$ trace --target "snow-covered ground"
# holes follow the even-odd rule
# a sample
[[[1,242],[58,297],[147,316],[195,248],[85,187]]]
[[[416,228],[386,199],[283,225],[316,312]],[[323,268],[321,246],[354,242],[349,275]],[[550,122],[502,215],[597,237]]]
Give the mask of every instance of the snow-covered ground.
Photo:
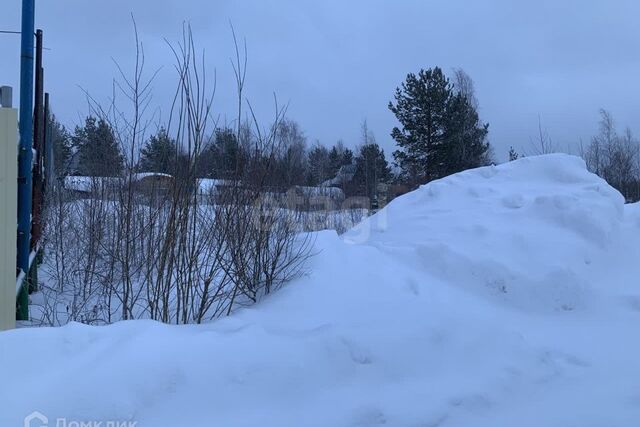
[[[175,327],[144,321],[123,322],[103,328],[72,324],[58,329],[34,328],[0,333],[0,427],[22,426],[24,417],[35,410],[56,421],[137,421],[137,427],[252,426],[563,427],[634,427],[640,425],[640,205],[624,205],[622,197],[599,178],[587,172],[581,159],[554,154],[468,171],[430,184],[400,198],[344,236],[322,231],[316,242],[321,253],[310,261],[310,276],[296,281],[260,304],[208,325]]]

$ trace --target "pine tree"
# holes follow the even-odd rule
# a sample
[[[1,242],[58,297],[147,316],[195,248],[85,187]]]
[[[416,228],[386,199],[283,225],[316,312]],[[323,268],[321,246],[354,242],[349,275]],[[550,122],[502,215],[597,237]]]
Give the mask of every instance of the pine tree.
[[[395,103],[389,103],[389,108],[401,124],[401,128],[395,127],[391,134],[399,148],[394,154],[394,158],[402,173],[402,178],[411,185],[421,184],[466,169],[488,163],[490,159],[490,145],[485,142],[488,132],[488,125],[481,123],[478,114],[469,94],[461,90],[457,91],[439,67],[422,71],[417,74],[409,74],[401,87],[396,89]]]
[[[174,140],[170,138],[165,129],[161,128],[156,135],[152,135],[140,152],[140,157],[137,169],[141,172],[154,172],[171,174],[175,172],[176,160],[178,154],[176,144]]]
[[[51,136],[51,142],[53,145],[53,166],[55,176],[60,177],[67,175],[69,172],[69,163],[71,155],[71,136],[65,126],[58,122],[54,114],[48,117],[48,130]]]
[[[72,140],[78,151],[78,164],[76,172],[80,175],[91,176],[117,176],[121,174],[124,168],[124,159],[112,128],[105,120],[90,116],[86,118],[84,127],[76,127]]]
[[[242,170],[246,156],[238,143],[237,136],[234,130],[230,128],[224,127],[225,128],[216,129],[213,142],[205,147],[198,160],[198,176],[207,178],[228,179],[234,179],[238,177]]]
[[[241,162],[242,155],[238,141],[236,132],[230,128],[216,129],[215,142],[217,157],[217,167],[218,175],[222,178],[233,178],[237,176],[240,171],[242,160]]]
[[[399,148],[394,154],[395,161],[401,169],[405,179],[412,185],[423,183],[442,176],[442,157],[439,152],[441,146],[444,142],[445,124],[447,113],[447,105],[452,93],[452,86],[439,67],[432,69],[422,70],[416,75],[412,73],[408,75],[401,88],[397,88],[395,96],[396,104],[390,103],[389,107],[402,126],[402,130],[396,126],[391,133]]]
[[[331,177],[335,177],[338,172],[342,166],[349,165],[353,164],[353,151],[345,147],[343,141],[339,140],[331,149],[329,152],[329,169]]]
[[[333,146],[329,153],[329,176],[335,176],[342,165],[342,153],[339,152],[337,146]]]
[[[345,149],[342,156],[342,165],[349,165],[353,164],[354,160],[354,154],[352,150],[348,148],[345,148]]]

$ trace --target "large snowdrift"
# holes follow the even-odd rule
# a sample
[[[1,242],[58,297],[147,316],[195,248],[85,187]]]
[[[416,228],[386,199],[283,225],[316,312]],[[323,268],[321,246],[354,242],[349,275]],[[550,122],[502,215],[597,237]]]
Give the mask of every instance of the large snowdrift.
[[[341,238],[327,231],[317,236],[319,254],[310,262],[310,274],[256,306],[209,325],[178,327],[143,321],[127,322],[100,328],[72,324],[63,328],[18,330],[0,334],[0,427],[21,425],[25,416],[37,410],[52,421],[137,421],[138,427],[225,426],[343,426],[586,427],[637,426],[640,421],[640,206],[623,204],[623,197],[599,178],[587,172],[581,160],[563,154],[518,160],[501,166],[481,168],[436,181],[398,199]]]

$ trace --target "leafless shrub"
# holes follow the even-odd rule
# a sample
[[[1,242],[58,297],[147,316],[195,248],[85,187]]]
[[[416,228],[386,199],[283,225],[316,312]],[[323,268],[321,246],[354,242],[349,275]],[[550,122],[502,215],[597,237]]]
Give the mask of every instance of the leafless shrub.
[[[173,186],[160,196],[141,195],[136,185],[136,157],[154,117],[150,104],[154,72],[146,79],[144,50],[135,30],[136,55],[131,79],[118,64],[119,77],[114,84],[114,94],[106,108],[89,96],[92,113],[109,123],[127,158],[124,175],[111,179],[118,185],[106,185],[105,178],[95,177],[89,190],[80,198],[61,187],[51,200],[48,223],[50,240],[49,286],[41,308],[43,323],[58,324],[73,320],[89,323],[108,323],[121,319],[147,318],[169,323],[198,323],[231,313],[237,307],[253,303],[304,272],[304,265],[312,253],[313,235],[301,232],[294,214],[281,206],[273,195],[273,165],[282,151],[280,130],[287,110],[276,105],[273,123],[262,129],[252,108],[243,96],[247,62],[246,47],[242,50],[232,30],[237,55],[233,62],[238,96],[237,139],[250,153],[242,165],[238,164],[230,186],[217,194],[214,205],[203,202],[196,173],[200,154],[216,126],[211,114],[216,81],[211,87],[202,56],[197,51],[190,27],[185,25],[181,43],[168,45],[174,57],[178,83],[166,131],[175,137],[177,147]],[[246,101],[248,119],[243,116]]]
[[[628,128],[622,136],[617,134],[614,121],[610,113],[605,110],[601,110],[600,130],[598,135],[593,137],[590,144],[586,148],[581,145],[581,155],[584,159],[589,170],[600,176],[624,195],[627,201],[636,201],[640,199],[640,145]]]
[[[531,140],[530,144],[531,146],[531,155],[542,155],[555,153],[559,151],[557,146],[553,141],[546,129],[543,128],[542,121],[540,116],[538,116],[538,133],[537,138]]]

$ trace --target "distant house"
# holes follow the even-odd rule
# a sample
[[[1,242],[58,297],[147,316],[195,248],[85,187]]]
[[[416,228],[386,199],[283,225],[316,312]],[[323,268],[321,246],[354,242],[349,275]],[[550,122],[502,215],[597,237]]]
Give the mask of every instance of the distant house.
[[[320,187],[298,186],[293,186],[286,194],[286,205],[293,209],[310,211],[329,210],[337,210],[345,200],[345,195],[341,188],[333,187]]]
[[[348,165],[343,165],[338,171],[335,177],[331,179],[325,181],[319,186],[324,187],[337,187],[342,188],[350,183],[353,179],[355,175],[356,171],[356,164],[350,164]]]
[[[173,187],[175,182],[174,177],[170,174],[154,172],[146,172],[144,173],[138,173],[133,175],[133,184],[136,191],[149,195],[156,195],[160,194],[163,195],[168,194]]]
[[[293,186],[285,192],[271,188],[260,191],[259,195],[262,201],[272,204],[296,210],[333,210],[339,208],[341,203],[345,200],[345,194],[340,188],[330,187]],[[250,198],[246,199],[251,202],[252,193],[244,187],[240,181],[219,179],[198,179],[198,194],[202,202],[211,204],[224,203],[225,197],[233,190],[242,192],[239,194],[245,194]]]
[[[121,177],[101,177],[79,176],[68,176],[64,178],[64,188],[71,198],[80,198],[99,197],[109,199],[114,198],[116,194],[125,187],[127,181]],[[140,173],[132,175],[132,185],[135,192],[142,195],[148,199],[166,195],[174,185],[174,177],[170,175],[162,173],[150,173]]]
[[[374,196],[368,203],[368,208],[375,210],[380,209],[395,198],[410,191],[408,186],[401,184],[392,184],[380,182],[377,184]],[[345,191],[350,195],[357,194],[357,187],[353,181],[357,168],[354,164],[341,166],[335,177],[322,183],[321,186],[327,188],[339,188]],[[354,203],[361,203],[352,198]]]
[[[214,204],[222,202],[226,194],[233,189],[237,189],[241,185],[239,181],[233,180],[202,178],[197,180],[198,197],[205,203]]]
[[[71,151],[67,160],[66,164],[63,165],[63,169],[67,174],[72,175],[77,175],[79,171],[80,156],[79,152],[76,148],[72,147]]]
[[[78,176],[66,176],[64,179],[64,189],[67,190],[67,194],[73,198],[87,198],[93,195],[107,196],[107,198],[115,194],[122,186],[122,179],[117,177],[100,177]]]

